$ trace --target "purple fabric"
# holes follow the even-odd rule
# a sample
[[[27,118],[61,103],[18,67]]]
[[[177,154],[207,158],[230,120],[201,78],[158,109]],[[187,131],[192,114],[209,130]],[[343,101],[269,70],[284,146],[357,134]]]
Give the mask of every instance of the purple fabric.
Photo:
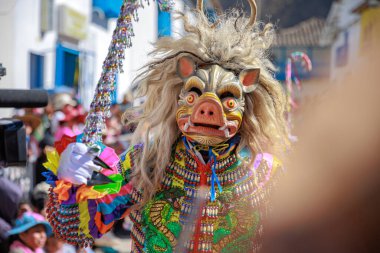
[[[122,204],[124,205],[119,205],[113,210],[111,214],[103,214],[103,223],[105,224],[109,224],[109,223],[118,219],[120,219],[120,218],[124,213],[130,206],[129,204]]]
[[[76,192],[78,188],[78,187],[73,186],[73,187],[69,189],[68,194],[69,192],[69,199],[65,201],[62,201],[62,204],[69,205],[75,204],[77,203],[76,200]]]
[[[88,210],[90,218],[89,224],[89,228],[91,236],[94,238],[99,238],[103,235],[98,231],[98,229],[95,223],[94,219],[97,212],[97,204],[95,200],[89,200],[88,203]],[[119,205],[109,214],[102,214],[102,221],[104,224],[108,224],[113,221],[120,219],[120,218],[130,206],[130,204],[122,204],[124,205]]]
[[[95,221],[94,221],[97,210],[97,205],[95,200],[88,200],[88,210],[90,218],[89,224],[89,228],[91,236],[94,238],[99,238],[103,235],[98,231],[97,225],[96,227]]]

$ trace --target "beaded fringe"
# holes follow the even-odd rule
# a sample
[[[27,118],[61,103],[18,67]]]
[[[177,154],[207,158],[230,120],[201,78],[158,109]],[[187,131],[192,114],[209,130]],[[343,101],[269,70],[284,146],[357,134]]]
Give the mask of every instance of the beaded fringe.
[[[47,205],[47,218],[53,229],[56,238],[60,239],[64,241],[69,244],[83,248],[92,247],[94,243],[94,239],[88,237],[81,231],[79,229],[80,222],[79,217],[80,216],[79,211],[78,204],[66,205],[60,204],[57,198],[57,194],[53,192],[53,187],[50,187],[49,192],[49,197]]]

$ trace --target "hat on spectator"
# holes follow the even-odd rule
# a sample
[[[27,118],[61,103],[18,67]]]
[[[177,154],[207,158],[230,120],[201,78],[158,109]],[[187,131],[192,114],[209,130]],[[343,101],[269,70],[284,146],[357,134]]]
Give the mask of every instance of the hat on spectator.
[[[33,130],[37,129],[37,127],[39,127],[41,123],[41,119],[38,117],[34,115],[30,114],[27,114],[23,116],[15,116],[14,118],[21,120],[25,125],[29,125]]]
[[[40,211],[44,209],[46,200],[48,197],[50,185],[45,182],[41,182],[35,186],[31,195],[31,202],[34,207],[37,208],[38,211]]]
[[[45,220],[43,216],[37,213],[31,212],[25,212],[23,215],[16,219],[15,225],[12,229],[7,232],[8,236],[13,235],[19,234],[26,231],[31,228],[38,225],[44,225],[47,236],[50,236],[52,233],[52,229],[49,223]]]
[[[73,99],[71,95],[66,93],[62,93],[55,95],[55,96],[53,100],[53,104],[54,110],[62,110],[66,105],[70,105],[74,107],[77,105],[77,102]]]

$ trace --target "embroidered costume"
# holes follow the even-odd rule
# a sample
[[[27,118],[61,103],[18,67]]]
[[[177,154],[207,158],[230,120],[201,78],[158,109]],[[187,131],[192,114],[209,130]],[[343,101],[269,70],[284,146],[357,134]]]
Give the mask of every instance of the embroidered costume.
[[[188,149],[190,142],[183,138],[178,140],[173,149],[170,162],[165,171],[164,179],[156,195],[142,209],[129,212],[129,208],[141,200],[141,193],[128,182],[136,163],[135,159],[143,146],[134,146],[115,163],[117,158],[114,153],[107,160],[114,164],[113,169],[118,168],[124,179],[119,185],[111,184],[102,186],[106,192],[118,192],[113,194],[96,194],[92,197],[88,186],[74,187],[69,183],[58,180],[52,172],[45,174],[54,186],[50,193],[50,199],[47,210],[49,219],[57,235],[68,242],[85,246],[92,244],[94,238],[98,238],[111,229],[114,221],[129,215],[134,224],[132,231],[133,247],[131,252],[172,252],[181,239],[183,252],[255,252],[262,232],[261,217],[266,212],[268,207],[265,198],[275,180],[277,170],[280,166],[279,162],[272,156],[268,154],[261,155],[256,161],[254,168],[245,166],[243,160],[248,158],[243,149],[240,154],[236,154],[236,143],[231,142],[227,148],[216,158],[216,162],[212,160],[205,164],[196,155],[196,149]],[[211,201],[209,191],[206,197],[207,199],[202,207],[196,204],[201,185],[210,188],[212,180],[212,166],[215,166],[217,176],[223,191],[216,193],[215,201]],[[200,218],[194,217],[191,213],[198,213]],[[180,234],[187,234],[185,238],[181,238]],[[197,247],[199,251],[192,251]],[[48,167],[56,166],[52,164]]]
[[[119,158],[112,149],[103,145],[97,137],[98,125],[94,120],[104,112],[104,108],[98,108],[102,103],[93,103],[86,130],[83,135],[72,137],[64,136],[56,145],[56,151],[47,154],[48,161],[44,166],[50,170],[45,175],[52,186],[47,210],[49,219],[57,236],[70,243],[83,247],[92,245],[96,239],[109,231],[116,220],[129,216],[134,224],[132,231],[132,252],[205,252],[257,252],[260,247],[260,239],[263,232],[262,219],[269,211],[268,197],[281,169],[280,162],[267,152],[282,153],[288,145],[286,123],[284,119],[286,100],[280,84],[275,80],[265,53],[269,46],[273,35],[270,24],[262,28],[256,24],[256,3],[250,0],[251,15],[249,19],[236,12],[211,24],[203,12],[203,2],[198,0],[196,13],[197,23],[192,25],[184,14],[180,14],[187,34],[179,39],[163,38],[159,40],[153,53],[156,57],[138,78],[141,94],[147,98],[142,107],[129,110],[125,116],[126,120],[137,124],[135,135],[135,144]],[[103,78],[98,87],[94,102],[105,94]],[[122,10],[129,6],[127,0]]]

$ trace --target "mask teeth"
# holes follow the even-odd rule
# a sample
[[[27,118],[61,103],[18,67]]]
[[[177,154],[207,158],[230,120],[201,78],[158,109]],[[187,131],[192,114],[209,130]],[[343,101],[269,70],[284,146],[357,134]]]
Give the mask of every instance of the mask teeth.
[[[188,125],[194,127],[194,125],[191,121],[190,116],[188,119],[188,123],[186,124],[190,124]]]
[[[187,131],[190,126],[189,123],[186,123],[184,127],[184,131]]]
[[[220,130],[224,131],[227,127],[227,124],[225,124],[225,125],[219,128],[219,130]]]
[[[230,137],[228,129],[226,128],[224,131],[225,136],[226,138]]]

